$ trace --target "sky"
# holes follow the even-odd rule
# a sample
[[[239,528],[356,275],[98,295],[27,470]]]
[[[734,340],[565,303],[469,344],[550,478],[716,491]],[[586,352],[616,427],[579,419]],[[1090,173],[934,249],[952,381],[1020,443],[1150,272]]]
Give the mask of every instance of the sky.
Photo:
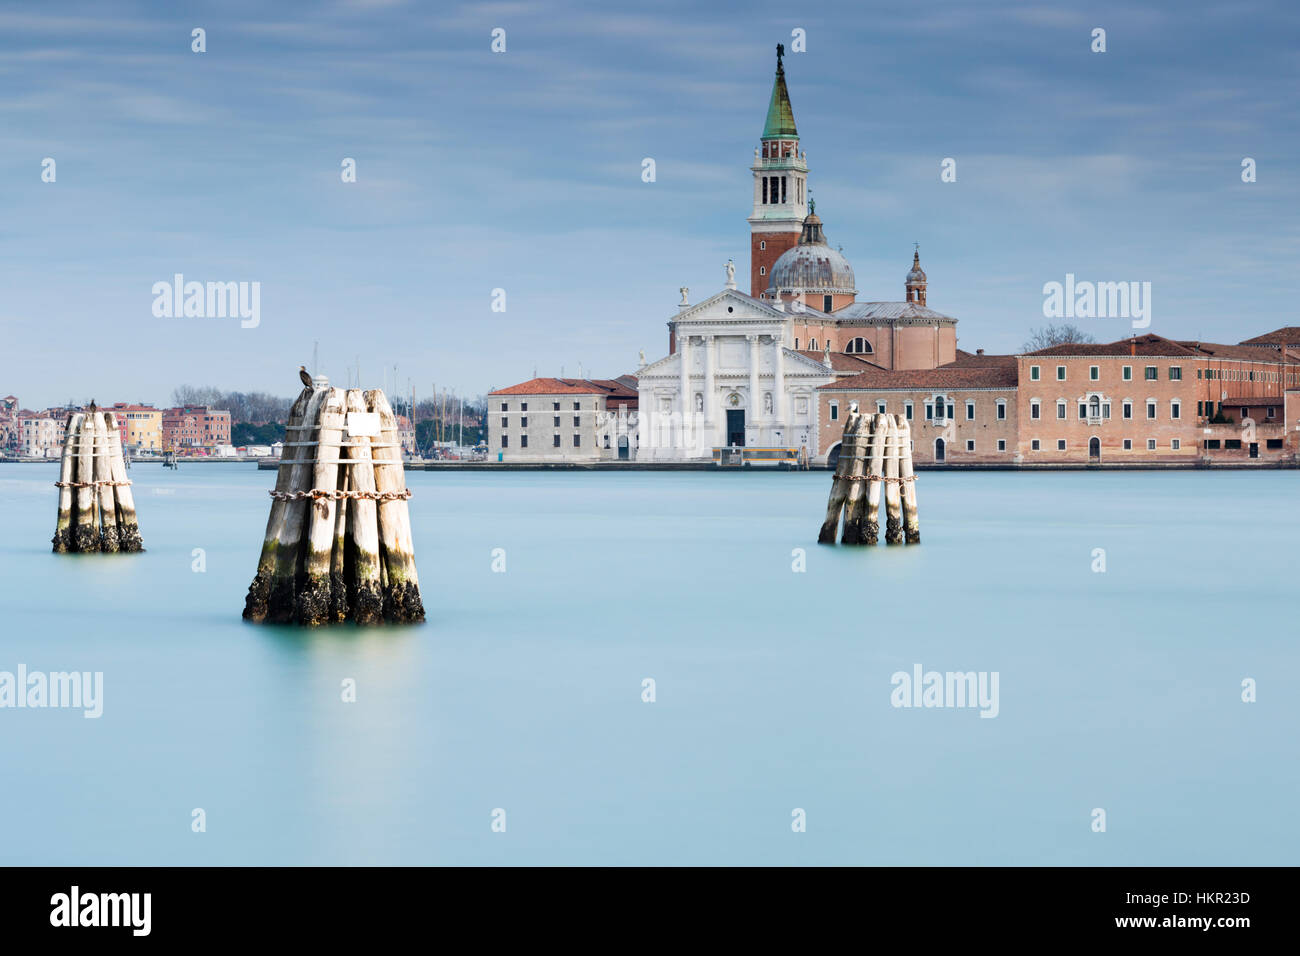
[[[663,355],[682,285],[695,303],[723,288],[727,258],[747,277],[753,158],[771,90],[777,45],[803,29],[807,51],[786,53],[787,83],[825,235],[854,265],[860,300],[901,300],[914,242],[919,242],[931,307],[958,319],[959,348],[1014,352],[1043,318],[1044,283],[1066,279],[1151,282],[1151,333],[1227,343],[1297,323],[1300,245],[1300,6],[1286,2],[847,2],[746,4],[561,2],[85,2],[0,5],[0,389],[30,408],[82,400],[168,403],[178,384],[295,395],[302,363],[342,383],[430,393],[435,386],[472,396],[540,375],[615,377]],[[227,317],[155,316],[154,283],[259,282],[258,325]],[[1124,318],[1077,320],[1101,342],[1129,334]],[[956,182],[941,182],[943,159],[956,160]],[[342,182],[343,159],[356,160],[356,182]],[[1094,28],[1106,30],[1106,52],[1092,52]],[[1241,181],[1244,158],[1255,160],[1256,182]],[[656,160],[655,182],[641,181],[645,157]],[[205,30],[206,52],[192,52],[194,28]],[[505,312],[493,311],[494,289],[505,289]],[[505,52],[491,50],[496,28],[505,30]],[[54,159],[55,181],[43,182],[44,159]]]

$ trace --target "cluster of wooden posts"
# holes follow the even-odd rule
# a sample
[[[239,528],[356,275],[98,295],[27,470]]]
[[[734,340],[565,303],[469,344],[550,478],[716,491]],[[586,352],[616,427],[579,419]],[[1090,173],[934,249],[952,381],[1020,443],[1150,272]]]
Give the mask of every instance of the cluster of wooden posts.
[[[857,403],[852,403],[845,424],[826,517],[819,535],[819,543],[834,543],[842,512],[843,522],[841,544],[878,544],[880,503],[883,489],[886,511],[886,544],[919,543],[920,537],[911,446],[910,425],[904,416],[880,413],[873,416],[859,414]]]
[[[59,480],[55,483],[59,490],[57,523],[52,550],[57,553],[82,552],[138,552],[143,550],[134,503],[126,470],[118,424],[114,413],[99,411],[92,402],[88,410],[71,414],[66,421]]]
[[[292,408],[257,573],[249,589],[243,616],[252,621],[317,625],[351,620],[361,624],[423,621],[425,615],[418,584],[398,429],[390,404],[381,390],[331,388],[319,380],[302,391]]]

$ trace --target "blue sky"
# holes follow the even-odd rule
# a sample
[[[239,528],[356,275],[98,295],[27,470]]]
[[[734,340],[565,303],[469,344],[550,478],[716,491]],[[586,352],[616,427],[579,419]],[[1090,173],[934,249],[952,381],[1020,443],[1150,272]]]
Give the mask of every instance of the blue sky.
[[[1230,342],[1298,323],[1300,7],[1285,3],[866,3],[644,4],[513,2],[469,4],[397,2],[236,3],[13,3],[0,7],[0,385],[31,408],[72,399],[166,402],[181,383],[291,394],[318,341],[321,370],[342,383],[358,360],[364,384],[432,385],[475,394],[541,374],[615,376],[663,354],[682,284],[696,301],[721,288],[729,256],[747,276],[751,162],[771,89],[775,44],[804,28],[809,48],[786,59],[791,97],[826,235],[854,264],[860,299],[901,299],[913,241],[920,241],[931,306],[959,319],[959,346],[1011,352],[1042,319],[1043,284],[1073,273],[1081,279],[1152,282],[1153,333]],[[252,330],[231,319],[154,318],[152,284],[179,272],[193,280],[261,282],[261,324]],[[1101,341],[1127,334],[1125,320],[1079,320]],[[939,182],[942,158],[957,159],[957,183]],[[340,182],[342,158],[356,158],[358,182]],[[1107,53],[1089,51],[1093,27],[1107,30]],[[1257,160],[1258,182],[1241,182],[1242,157]],[[207,53],[190,52],[192,28],[206,29]],[[57,160],[57,183],[41,183],[41,160]],[[494,27],[506,29],[507,53],[490,52]],[[490,311],[492,289],[506,289],[507,312]],[[656,183],[639,178],[645,156],[657,160]]]

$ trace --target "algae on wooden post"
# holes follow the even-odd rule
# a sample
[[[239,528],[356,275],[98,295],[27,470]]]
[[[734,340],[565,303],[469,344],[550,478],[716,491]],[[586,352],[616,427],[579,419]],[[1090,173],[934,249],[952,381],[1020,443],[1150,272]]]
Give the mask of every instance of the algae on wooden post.
[[[65,423],[65,436],[60,465],[60,476],[57,485],[59,489],[59,500],[55,534],[52,543],[54,553],[65,553],[73,549],[73,537],[72,532],[74,492],[73,488],[76,441],[71,437],[79,432],[83,413],[71,413]]]
[[[378,503],[378,523],[383,574],[382,580],[384,615],[388,621],[413,622],[425,620],[415,561],[399,432],[391,406],[381,390],[369,390],[364,394],[367,410],[378,414],[380,427],[380,441],[372,445],[376,489],[380,496]]]
[[[283,497],[273,497],[255,578],[249,587],[243,617],[255,621],[264,621],[268,614],[268,603],[276,562],[277,548],[287,502]],[[286,433],[274,491],[285,494],[290,486],[293,460],[304,455],[302,441],[304,415],[314,390],[309,386],[304,388],[292,406],[286,428]]]

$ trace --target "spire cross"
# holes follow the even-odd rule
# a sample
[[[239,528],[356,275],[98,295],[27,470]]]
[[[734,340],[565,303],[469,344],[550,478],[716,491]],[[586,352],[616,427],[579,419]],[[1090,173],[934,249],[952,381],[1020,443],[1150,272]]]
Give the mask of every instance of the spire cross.
[[[784,54],[784,45],[779,43],[776,48],[777,49],[778,69],[781,69],[782,65],[781,61]]]

